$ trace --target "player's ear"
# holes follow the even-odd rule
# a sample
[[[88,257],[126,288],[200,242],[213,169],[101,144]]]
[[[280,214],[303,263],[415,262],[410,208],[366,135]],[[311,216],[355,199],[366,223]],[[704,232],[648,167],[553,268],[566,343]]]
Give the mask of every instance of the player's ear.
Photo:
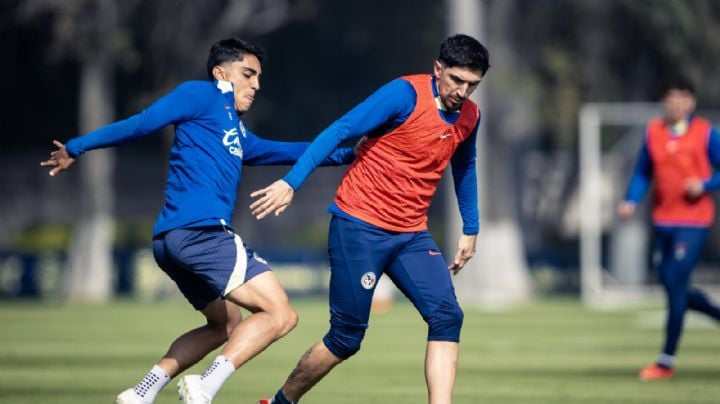
[[[435,77],[438,78],[440,77],[443,66],[441,62],[438,60],[436,60],[433,65],[433,69]]]
[[[212,71],[213,77],[217,80],[227,81],[226,79],[226,75],[225,71],[221,65],[217,65],[213,67]]]

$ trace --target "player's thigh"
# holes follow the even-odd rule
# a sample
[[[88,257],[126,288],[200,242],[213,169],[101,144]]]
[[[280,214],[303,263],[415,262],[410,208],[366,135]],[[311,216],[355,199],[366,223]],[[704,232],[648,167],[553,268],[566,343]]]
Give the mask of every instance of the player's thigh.
[[[674,255],[676,260],[681,261],[684,266],[692,268],[697,263],[705,243],[708,233],[708,228],[703,228],[684,227],[678,229],[675,235],[674,242],[675,247]]]
[[[395,245],[398,241],[396,234],[341,218],[334,217],[331,222],[328,240],[328,246],[331,268],[331,275],[329,289],[329,300],[331,319],[331,324],[361,327],[367,327],[373,294],[378,280],[391,260]]]
[[[290,308],[289,299],[284,289],[275,274],[271,271],[263,271],[228,293],[224,298],[255,313],[262,311],[271,313],[282,310],[286,310]]]
[[[692,271],[696,264],[702,251],[708,232],[707,228],[679,227],[672,230],[672,239],[663,255],[660,267],[662,281],[670,286],[686,288],[689,283]]]
[[[437,246],[427,232],[420,232],[411,242],[407,243],[403,249],[397,256],[386,272],[398,288],[413,304],[425,319],[450,297],[454,298],[454,288],[449,270],[446,263]]]

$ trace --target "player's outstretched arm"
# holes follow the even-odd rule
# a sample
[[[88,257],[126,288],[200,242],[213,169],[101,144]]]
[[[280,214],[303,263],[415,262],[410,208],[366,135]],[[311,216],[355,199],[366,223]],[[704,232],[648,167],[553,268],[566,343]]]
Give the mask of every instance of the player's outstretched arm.
[[[462,235],[458,241],[457,248],[453,263],[448,266],[448,269],[452,271],[455,276],[474,255],[476,250],[476,245],[477,235]]]
[[[53,143],[58,149],[50,153],[51,157],[46,161],[40,163],[41,166],[46,167],[53,167],[49,173],[50,176],[54,176],[62,171],[66,170],[74,163],[75,159],[71,157],[68,153],[64,144],[54,139]]]
[[[294,190],[285,180],[277,180],[268,187],[252,192],[250,196],[253,198],[258,198],[250,206],[252,213],[258,220],[264,218],[273,212],[277,216],[284,212],[290,204],[294,195]]]

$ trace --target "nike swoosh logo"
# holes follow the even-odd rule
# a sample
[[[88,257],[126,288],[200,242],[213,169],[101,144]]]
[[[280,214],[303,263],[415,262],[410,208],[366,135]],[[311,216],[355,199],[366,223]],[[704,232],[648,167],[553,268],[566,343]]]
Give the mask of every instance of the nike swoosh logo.
[[[452,134],[442,134],[438,137],[441,139],[444,139],[452,136]]]
[[[442,255],[440,254],[442,253],[438,251],[428,250],[428,254],[432,256]]]

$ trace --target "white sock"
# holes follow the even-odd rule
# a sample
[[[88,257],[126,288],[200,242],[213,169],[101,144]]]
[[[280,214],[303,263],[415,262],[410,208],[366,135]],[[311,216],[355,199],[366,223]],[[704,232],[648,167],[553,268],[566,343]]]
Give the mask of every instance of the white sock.
[[[669,355],[662,353],[657,357],[656,363],[665,366],[669,368],[673,368],[675,364],[675,356]]]
[[[213,397],[219,390],[225,381],[235,370],[235,368],[232,362],[222,355],[218,355],[210,366],[200,377],[203,389]]]
[[[170,380],[170,378],[164,370],[158,366],[156,364],[133,389],[137,395],[150,402],[154,401],[157,395],[160,391]]]

